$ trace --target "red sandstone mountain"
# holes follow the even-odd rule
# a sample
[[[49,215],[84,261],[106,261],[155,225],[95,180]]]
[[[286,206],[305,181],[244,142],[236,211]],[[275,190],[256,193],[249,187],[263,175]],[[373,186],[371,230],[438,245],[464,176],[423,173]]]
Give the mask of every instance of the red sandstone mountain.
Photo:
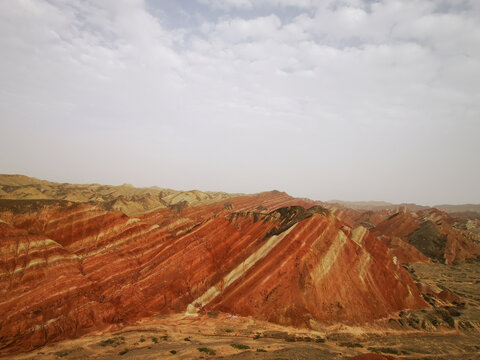
[[[234,196],[214,202],[208,197],[206,204],[189,202],[190,197],[133,219],[121,212],[106,209],[102,200],[100,205],[62,200],[0,200],[0,322],[0,347],[2,354],[26,350],[66,337],[74,337],[115,324],[129,324],[140,318],[158,314],[179,313],[194,315],[199,312],[215,310],[242,315],[250,315],[281,324],[314,328],[331,323],[360,324],[403,310],[427,307],[416,286],[386,245],[363,226],[352,227],[325,209],[307,200],[293,198],[284,193],[271,192],[248,196]]]
[[[460,226],[464,221],[453,217],[437,209],[429,209],[416,212],[404,212],[396,213],[380,223],[373,229],[373,233],[385,242],[393,249],[398,246],[398,252],[403,262],[423,261],[422,257],[416,251],[412,251],[411,246],[413,246],[425,257],[448,264],[469,259],[480,257],[480,235],[472,231],[467,230]]]

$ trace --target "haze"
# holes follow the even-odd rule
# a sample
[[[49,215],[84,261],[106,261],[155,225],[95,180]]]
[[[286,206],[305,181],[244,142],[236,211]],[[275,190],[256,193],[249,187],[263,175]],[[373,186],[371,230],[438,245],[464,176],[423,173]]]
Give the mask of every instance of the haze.
[[[379,200],[425,204],[456,203],[480,203],[480,163],[480,3],[475,0],[416,1],[306,0],[71,1],[0,1],[0,173],[17,173],[59,182],[121,184],[250,193],[274,189],[317,200]]]

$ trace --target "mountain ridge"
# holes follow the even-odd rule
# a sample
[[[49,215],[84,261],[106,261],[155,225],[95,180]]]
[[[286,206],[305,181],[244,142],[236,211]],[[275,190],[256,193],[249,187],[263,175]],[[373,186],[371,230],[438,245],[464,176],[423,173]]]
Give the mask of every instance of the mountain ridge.
[[[457,219],[435,208],[417,211],[359,210],[293,197],[277,190],[250,195],[192,192],[157,193],[161,208],[151,208],[143,203],[153,194],[127,186],[121,188],[97,185],[93,187],[45,182],[41,184],[48,195],[57,199],[30,199],[34,192],[24,191],[33,184],[17,185],[0,185],[6,195],[0,201],[0,354],[11,354],[29,350],[67,338],[76,338],[92,332],[135,324],[141,319],[175,314],[190,317],[212,312],[252,318],[285,326],[321,331],[330,326],[359,327],[379,323],[409,328],[418,325],[402,321],[400,314],[421,311],[429,315],[422,320],[425,328],[455,328],[444,312],[461,305],[460,297],[443,289],[414,279],[408,271],[410,264],[452,264],[474,259],[480,252],[480,225],[477,220]],[[468,319],[468,326],[480,328],[480,324]],[[433,247],[425,243],[424,237],[433,239]],[[127,212],[117,202],[126,203]]]

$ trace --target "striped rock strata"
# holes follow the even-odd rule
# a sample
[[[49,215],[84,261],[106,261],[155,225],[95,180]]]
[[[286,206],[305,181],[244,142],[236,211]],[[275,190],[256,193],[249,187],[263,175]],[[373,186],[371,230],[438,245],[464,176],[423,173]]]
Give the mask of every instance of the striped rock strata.
[[[310,327],[337,322],[359,324],[379,318],[402,309],[427,307],[415,285],[384,244],[363,227],[351,228],[320,207],[303,208],[313,206],[312,202],[291,198],[286,193],[271,192],[250,196],[240,196],[202,206],[183,206],[158,210],[133,219],[118,211],[108,211],[95,205],[60,201],[19,203],[14,200],[2,200],[0,216],[0,352],[4,354],[28,350],[59,339],[80,336],[84,333],[114,325],[122,326],[143,317],[179,312],[191,315],[203,311],[216,310],[243,315],[251,315],[281,324]]]
[[[422,255],[435,261],[450,264],[457,262],[479,257],[480,255],[480,236],[473,232],[456,227],[458,220],[439,210],[435,209],[429,209],[416,212],[410,212],[396,213],[380,223],[372,230],[374,234],[385,240],[386,244],[393,244],[392,248],[404,248],[399,250],[403,262],[421,262],[425,261],[419,254],[411,250],[408,246],[414,246]],[[399,239],[407,243],[400,246]]]

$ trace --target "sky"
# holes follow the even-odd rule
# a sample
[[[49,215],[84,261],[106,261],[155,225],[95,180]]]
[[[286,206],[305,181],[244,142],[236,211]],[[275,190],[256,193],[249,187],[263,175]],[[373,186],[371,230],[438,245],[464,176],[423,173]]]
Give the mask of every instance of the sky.
[[[0,173],[21,174],[54,181],[77,183],[130,184],[137,186],[159,186],[182,190],[196,189],[251,193],[275,189],[316,200],[379,200],[430,205],[446,203],[480,203],[480,0],[188,0],[178,1],[156,0],[48,0],[0,1]]]

